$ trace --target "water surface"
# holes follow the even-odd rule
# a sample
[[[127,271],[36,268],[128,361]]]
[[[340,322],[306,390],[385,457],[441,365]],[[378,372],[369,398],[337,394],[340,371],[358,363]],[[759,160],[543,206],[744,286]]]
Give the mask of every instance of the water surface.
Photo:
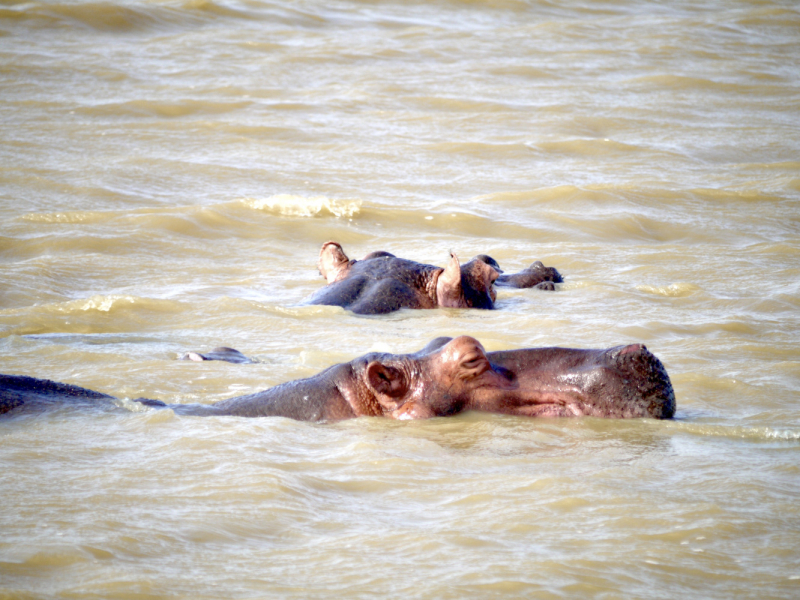
[[[509,598],[792,598],[800,585],[800,348],[800,9],[791,1],[632,2],[444,1],[421,2],[217,0],[18,1],[0,1],[0,371],[73,383],[120,397],[119,406],[73,407],[0,419],[0,594],[10,597],[153,598]],[[372,419],[314,425],[282,419],[192,418],[130,405],[130,397],[208,403],[306,376],[371,351],[413,352],[438,335],[477,336],[488,350],[554,345],[587,348],[642,342],[666,363],[675,387],[679,410],[674,421],[537,420],[475,414],[408,424]],[[354,259],[379,249],[433,265],[488,252],[510,273],[540,259],[566,276],[555,293],[500,289],[497,311],[405,311],[382,318],[357,317],[337,308],[302,305],[324,282],[315,267],[320,244],[337,239]],[[251,365],[178,362],[180,353],[229,345],[260,361]]]

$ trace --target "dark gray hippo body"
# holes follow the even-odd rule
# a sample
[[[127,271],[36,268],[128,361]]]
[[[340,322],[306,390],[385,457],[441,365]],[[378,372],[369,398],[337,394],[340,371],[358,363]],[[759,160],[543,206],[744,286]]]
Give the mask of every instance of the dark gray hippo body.
[[[210,404],[168,405],[158,400],[136,399],[142,404],[159,408],[171,408],[178,414],[202,416],[225,415],[248,417],[279,416],[308,421],[331,421],[364,416],[379,416],[397,419],[416,419],[451,415],[470,410],[534,417],[569,417],[582,415],[615,418],[649,417],[670,419],[675,413],[675,399],[670,380],[661,362],[640,343],[603,350],[584,350],[560,348],[541,348],[486,352],[478,341],[468,336],[454,338],[437,338],[419,352],[403,355],[373,353],[333,366],[310,378],[285,383],[263,391]],[[114,401],[112,396],[71,385],[17,375],[0,375],[0,413],[57,403]]]
[[[555,269],[536,263],[521,273],[513,275],[503,275],[496,260],[481,254],[462,266],[455,255],[451,255],[450,263],[444,268],[399,258],[385,251],[373,252],[361,260],[349,260],[339,243],[327,242],[321,247],[318,265],[319,271],[328,282],[327,286],[316,293],[308,300],[309,304],[340,306],[359,314],[384,314],[404,308],[427,309],[440,307],[493,309],[496,298],[494,284],[499,281],[505,287],[535,287],[545,281],[560,282],[562,278]],[[534,271],[533,266],[542,265],[540,270]],[[552,282],[549,289],[554,289]]]

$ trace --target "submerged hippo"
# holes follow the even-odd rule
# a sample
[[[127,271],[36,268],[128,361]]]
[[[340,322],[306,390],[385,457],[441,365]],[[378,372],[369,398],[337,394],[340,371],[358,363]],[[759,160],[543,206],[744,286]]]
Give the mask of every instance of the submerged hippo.
[[[455,338],[437,338],[417,353],[401,355],[374,353],[329,368],[310,378],[285,383],[263,391],[210,404],[166,404],[158,400],[138,399],[142,404],[159,408],[171,407],[177,414],[202,416],[227,415],[247,417],[280,416],[307,421],[338,420],[364,416],[380,416],[397,419],[417,419],[451,415],[470,410],[534,417],[559,417],[588,416],[618,418],[647,417],[663,419],[675,415],[675,399],[670,380],[662,363],[640,343],[603,350],[586,350],[559,348],[541,348],[487,352],[475,338],[462,336]],[[22,376],[0,375],[0,413],[56,402],[111,401],[114,397],[75,386]]]
[[[452,253],[450,263],[444,268],[399,258],[388,252],[380,251],[371,253],[361,260],[350,260],[339,243],[330,241],[322,245],[317,268],[329,284],[313,295],[307,302],[311,304],[340,306],[359,314],[384,314],[404,308],[427,309],[440,307],[493,309],[496,298],[495,284],[508,287],[554,289],[554,284],[563,281],[556,269],[546,267],[539,261],[521,273],[505,276],[496,261],[487,255],[479,255],[462,266],[457,256]]]
[[[239,351],[235,349],[227,347],[217,347],[208,352],[202,353],[192,351],[184,354],[179,358],[182,360],[188,360],[196,362],[209,361],[218,360],[238,364],[250,364],[257,361],[246,356]]]

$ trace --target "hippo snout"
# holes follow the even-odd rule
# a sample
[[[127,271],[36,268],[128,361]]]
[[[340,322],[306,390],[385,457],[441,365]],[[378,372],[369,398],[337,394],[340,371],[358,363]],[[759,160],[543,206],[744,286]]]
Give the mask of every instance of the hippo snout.
[[[620,402],[627,404],[642,416],[663,419],[668,419],[674,417],[676,406],[674,391],[666,369],[660,360],[648,350],[644,344],[639,343],[612,348],[606,351],[612,370],[616,372],[620,380]]]

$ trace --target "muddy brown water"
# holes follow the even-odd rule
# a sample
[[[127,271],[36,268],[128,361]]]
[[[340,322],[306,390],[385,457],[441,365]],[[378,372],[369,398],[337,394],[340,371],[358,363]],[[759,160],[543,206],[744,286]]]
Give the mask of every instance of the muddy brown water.
[[[122,398],[119,406],[63,409],[0,418],[0,596],[12,598],[792,598],[800,591],[800,66],[800,13],[795,2],[549,2],[532,0],[399,2],[61,0],[0,5],[0,370],[87,386]],[[554,345],[588,348],[642,342],[666,363],[679,408],[675,421],[537,420],[474,414],[407,424],[374,419],[315,425],[282,419],[192,418],[131,405],[126,399],[145,396],[171,402],[212,402],[304,376],[370,351],[412,352],[437,335],[477,336],[489,350]],[[451,249],[464,259],[488,252],[510,273],[540,259],[566,276],[555,292],[500,289],[497,311],[425,310],[370,318],[301,302],[324,283],[315,268],[318,247],[333,238],[355,259],[378,249],[443,266]],[[229,345],[260,361],[250,365],[178,362],[179,353]]]

